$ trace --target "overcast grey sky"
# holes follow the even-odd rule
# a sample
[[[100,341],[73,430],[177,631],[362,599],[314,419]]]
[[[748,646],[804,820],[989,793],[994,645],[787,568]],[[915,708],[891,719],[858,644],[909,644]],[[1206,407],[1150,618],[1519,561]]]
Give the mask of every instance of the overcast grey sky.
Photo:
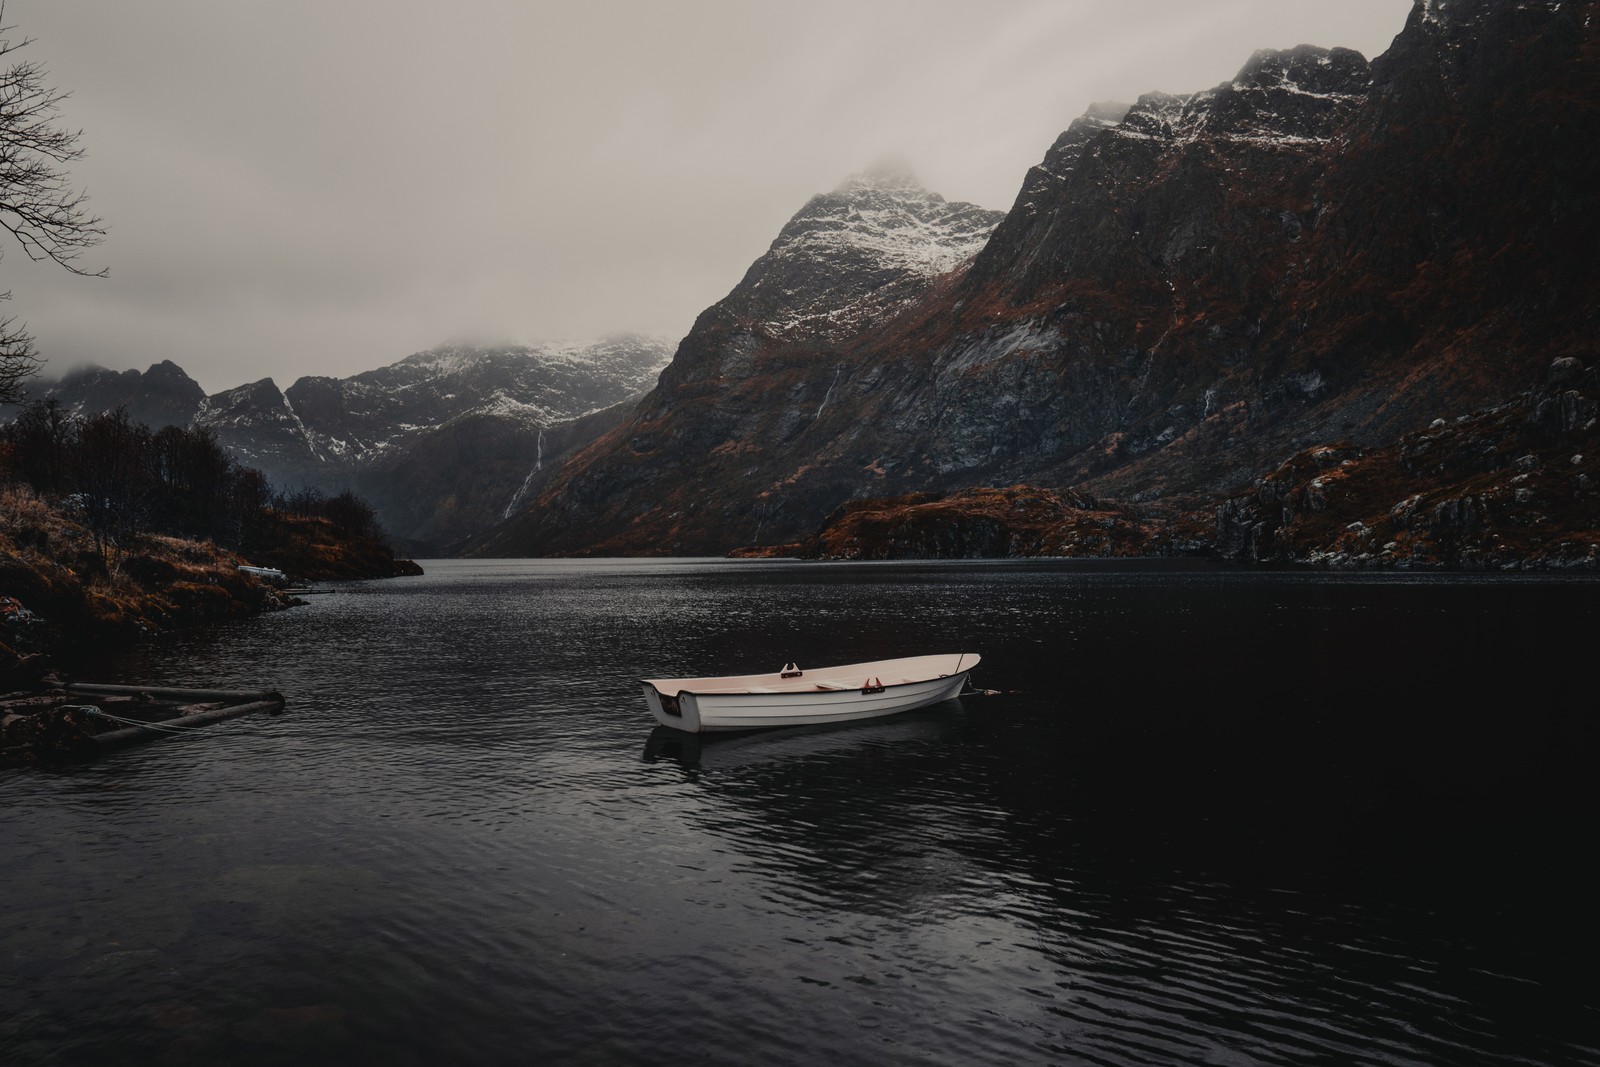
[[[7,0],[9,36],[35,38],[23,56],[47,63],[52,84],[71,92],[64,118],[89,154],[71,170],[112,230],[82,264],[110,269],[109,279],[79,279],[7,247],[0,278],[55,371],[86,360],[122,370],[171,357],[212,391],[271,375],[283,386],[302,374],[350,375],[451,339],[583,339],[626,329],[681,338],[700,310],[723,296],[808,198],[884,156],[903,156],[927,186],[949,198],[1008,209],[1026,170],[1091,102],[1205,88],[1229,79],[1256,48],[1313,43],[1379,54],[1403,25],[1409,0],[942,0],[591,2],[355,0]]]

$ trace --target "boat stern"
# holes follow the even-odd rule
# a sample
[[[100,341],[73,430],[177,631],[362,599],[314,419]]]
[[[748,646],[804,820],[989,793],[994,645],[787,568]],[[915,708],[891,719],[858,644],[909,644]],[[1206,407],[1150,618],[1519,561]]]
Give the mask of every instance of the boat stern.
[[[682,693],[664,696],[651,682],[645,681],[640,683],[648,706],[657,723],[667,727],[691,733],[701,732],[701,727],[696,700],[692,694]]]

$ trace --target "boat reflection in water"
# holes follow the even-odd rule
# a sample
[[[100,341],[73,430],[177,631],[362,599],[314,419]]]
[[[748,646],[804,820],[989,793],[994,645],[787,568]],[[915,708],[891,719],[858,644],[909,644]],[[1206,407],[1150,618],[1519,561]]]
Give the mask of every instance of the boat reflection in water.
[[[641,758],[645,762],[677,762],[686,770],[726,770],[773,761],[794,761],[870,748],[896,748],[939,741],[965,721],[965,715],[958,699],[931,708],[900,714],[889,720],[810,725],[736,733],[693,733],[658,725],[649,734]]]

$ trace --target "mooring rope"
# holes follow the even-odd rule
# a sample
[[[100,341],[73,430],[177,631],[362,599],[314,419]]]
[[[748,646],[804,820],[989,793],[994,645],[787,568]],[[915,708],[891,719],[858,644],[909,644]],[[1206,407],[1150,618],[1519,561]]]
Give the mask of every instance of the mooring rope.
[[[115,715],[91,705],[62,705],[62,710],[74,710],[85,711],[103,718],[130,726],[137,726],[155,731],[173,734],[192,734],[204,726],[176,726],[165,723],[157,723],[135,720]]]

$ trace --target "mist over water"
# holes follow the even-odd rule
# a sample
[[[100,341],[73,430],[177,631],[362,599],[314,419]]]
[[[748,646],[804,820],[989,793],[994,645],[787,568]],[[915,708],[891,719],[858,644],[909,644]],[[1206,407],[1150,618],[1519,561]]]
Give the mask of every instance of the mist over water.
[[[1592,649],[1600,583],[1520,577],[1273,573],[1154,563],[813,564],[711,561],[438,561],[420,578],[353,584],[278,616],[178,636],[85,669],[101,680],[282,689],[290,708],[81,765],[0,775],[0,879],[8,914],[0,932],[0,1044],[9,1063],[630,1063],[1563,1064],[1600,1062],[1592,883]],[[652,727],[634,678],[752,671],[947,651],[982,652],[977,685],[1006,692],[855,726],[702,739]]]

